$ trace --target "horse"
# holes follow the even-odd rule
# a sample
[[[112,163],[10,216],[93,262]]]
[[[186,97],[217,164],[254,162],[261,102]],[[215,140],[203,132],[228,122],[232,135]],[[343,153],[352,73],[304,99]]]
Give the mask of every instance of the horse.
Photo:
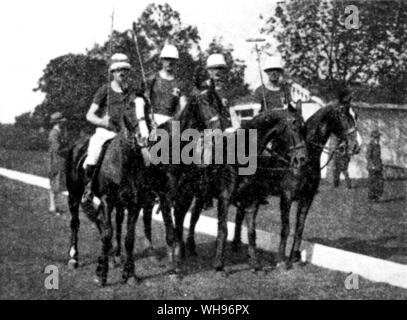
[[[235,189],[234,187],[228,201],[238,206],[238,208],[243,208],[247,207],[249,203],[258,203],[264,195],[258,189],[262,186],[259,184],[260,178],[264,173],[262,166],[270,162],[281,161],[291,169],[292,175],[297,175],[300,171],[305,162],[307,155],[305,145],[305,138],[304,123],[300,110],[301,106],[299,103],[296,109],[290,105],[288,109],[280,110],[272,110],[259,115],[244,125],[243,129],[253,129],[257,130],[258,136],[258,154],[256,155],[260,163],[255,174],[251,176],[238,176]],[[217,181],[216,176],[211,176],[212,183],[206,185],[206,188],[197,195],[195,205],[191,212],[191,219],[187,242],[187,247],[191,254],[196,256],[196,247],[194,239],[196,225],[206,200],[205,194],[211,190],[216,190]],[[225,243],[227,236],[227,216],[223,216],[218,214],[218,219],[221,226],[223,240]],[[218,255],[222,254],[217,251],[215,266],[218,270],[224,270],[224,263],[223,254],[220,259]],[[251,226],[255,223],[255,216],[247,214]],[[255,239],[255,229],[250,232],[250,239]],[[251,255],[255,261],[255,250],[251,250]],[[293,178],[287,176],[286,184]],[[257,263],[253,263],[254,268],[258,269]],[[275,157],[270,159],[269,153]],[[271,179],[269,183],[275,183]]]
[[[68,269],[76,269],[79,265],[78,235],[80,226],[79,211],[81,200],[85,185],[85,174],[83,168],[83,163],[86,159],[89,140],[89,136],[83,136],[77,141],[69,151],[65,165],[65,169],[68,194],[68,204],[71,217],[70,226],[71,234],[70,239],[69,254]],[[121,242],[122,226],[125,210],[119,203],[116,203],[116,213],[115,220],[116,230],[115,234],[116,246],[111,252],[113,256],[114,265],[118,266],[121,262]],[[154,200],[152,197],[151,201],[144,201],[143,210],[144,234],[148,242],[147,251],[152,251],[151,222],[151,214],[153,210]],[[96,223],[96,216],[88,215],[89,220]],[[101,156],[104,154],[104,150]]]
[[[300,249],[306,218],[318,189],[321,178],[321,154],[331,134],[335,135],[339,140],[338,148],[346,148],[350,155],[357,154],[360,148],[359,138],[356,125],[356,117],[352,115],[350,107],[337,104],[331,104],[319,110],[306,121],[306,144],[308,155],[308,159],[298,175],[292,175],[288,169],[280,171],[275,169],[287,167],[285,163],[278,160],[267,162],[264,171],[261,167],[258,176],[253,183],[254,187],[266,180],[271,182],[267,190],[268,194],[280,197],[280,211],[282,224],[279,247],[277,257],[277,267],[291,269],[295,263],[300,263],[301,257]],[[258,201],[247,202],[245,206],[240,206],[237,212],[233,245],[235,249],[241,248],[241,227],[245,214],[248,222],[249,254],[251,258],[251,264],[257,266],[255,251],[255,220],[259,205]],[[293,200],[298,202],[294,240],[290,254],[287,261],[285,254],[287,241],[290,229],[289,218],[290,210]]]

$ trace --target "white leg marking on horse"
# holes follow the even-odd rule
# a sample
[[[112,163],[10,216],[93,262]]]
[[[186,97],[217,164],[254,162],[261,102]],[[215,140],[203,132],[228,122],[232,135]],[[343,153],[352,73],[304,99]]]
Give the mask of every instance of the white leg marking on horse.
[[[301,251],[301,260],[304,264],[306,262],[307,258],[307,252],[305,249]]]
[[[357,141],[360,147],[362,145],[363,141],[359,132],[357,132]]]
[[[72,246],[69,252],[70,257],[74,258],[73,257],[75,256],[76,252],[75,248]]]

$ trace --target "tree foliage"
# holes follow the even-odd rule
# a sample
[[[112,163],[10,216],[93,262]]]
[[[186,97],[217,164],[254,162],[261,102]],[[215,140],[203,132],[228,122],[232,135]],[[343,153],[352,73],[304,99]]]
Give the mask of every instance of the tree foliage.
[[[301,79],[307,86],[317,86],[323,91],[332,91],[337,88],[339,83],[349,84],[358,88],[365,88],[361,91],[387,92],[391,95],[385,97],[376,95],[375,99],[381,99],[390,102],[402,101],[406,97],[405,86],[407,58],[407,4],[402,1],[353,1],[348,0],[338,1],[314,0],[307,1],[299,0],[288,0],[276,6],[275,15],[267,20],[263,32],[269,34],[273,34],[280,43],[279,49],[287,62],[288,70],[292,76]],[[346,8],[353,5],[357,8],[359,21],[358,28],[351,28],[346,23],[353,11],[345,12]]]
[[[167,5],[150,4],[125,32],[112,31],[103,44],[96,44],[84,54],[67,54],[51,60],[46,67],[36,89],[46,94],[44,101],[36,107],[34,112],[17,118],[18,123],[31,126],[50,128],[49,119],[52,112],[61,111],[68,118],[68,127],[74,135],[79,133],[83,128],[90,128],[85,119],[85,115],[91,103],[96,90],[110,79],[108,71],[109,58],[115,53],[120,52],[128,55],[132,68],[130,78],[133,86],[140,87],[143,82],[140,60],[147,77],[159,70],[159,54],[165,44],[173,44],[179,49],[180,57],[178,72],[178,76],[190,85],[196,84],[195,77],[201,78],[205,77],[205,71],[203,67],[209,53],[216,52],[224,53],[231,71],[230,86],[233,95],[247,95],[248,89],[244,81],[244,74],[245,66],[242,61],[235,60],[232,55],[233,49],[224,47],[218,40],[212,42],[207,52],[203,52],[199,45],[200,39],[198,29],[194,26],[183,24],[179,13]],[[138,44],[138,52],[135,40]]]

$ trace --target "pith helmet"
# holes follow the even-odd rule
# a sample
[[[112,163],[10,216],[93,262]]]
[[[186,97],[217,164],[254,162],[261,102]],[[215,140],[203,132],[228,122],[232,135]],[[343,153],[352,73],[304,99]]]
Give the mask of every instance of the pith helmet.
[[[128,57],[124,54],[120,53],[115,53],[111,58],[111,64],[109,69],[110,71],[114,71],[120,69],[131,69],[131,65],[130,65]]]
[[[179,59],[179,53],[177,48],[173,45],[165,45],[161,52],[160,57],[162,59],[166,59],[164,58],[171,59]]]
[[[208,57],[206,66],[208,69],[213,68],[226,68],[227,66],[225,59],[223,55],[218,53],[216,54],[212,54]]]
[[[284,62],[280,56],[272,56],[268,58],[267,59],[265,63],[264,70],[265,71],[272,69],[278,69],[283,70],[284,68]]]

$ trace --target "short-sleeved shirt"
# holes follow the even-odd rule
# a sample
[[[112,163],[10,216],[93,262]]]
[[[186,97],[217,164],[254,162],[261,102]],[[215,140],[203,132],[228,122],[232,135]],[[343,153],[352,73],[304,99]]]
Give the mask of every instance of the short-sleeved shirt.
[[[123,117],[123,113],[127,106],[135,102],[134,101],[135,95],[134,90],[129,90],[128,93],[119,93],[113,90],[110,85],[104,85],[97,91],[94,97],[93,102],[99,106],[98,115],[103,117],[107,112],[110,118],[109,122],[109,128],[115,132],[119,132],[121,128],[121,122]],[[108,89],[109,91],[109,98],[108,95]]]
[[[149,94],[152,106],[153,112],[159,114],[165,115],[171,117],[172,117],[178,112],[179,108],[179,97],[174,95],[174,90],[179,90],[181,96],[186,95],[186,86],[183,82],[178,79],[169,80],[161,78],[158,73],[150,82],[150,92]]]
[[[278,108],[282,108],[284,107],[285,99],[285,94],[283,86],[281,89],[275,91],[269,90],[267,87],[263,86],[259,86],[255,91],[254,96],[255,102],[261,104],[262,108],[261,107],[261,111],[269,110]],[[262,88],[264,88],[264,93],[267,106],[264,105],[263,90]]]

